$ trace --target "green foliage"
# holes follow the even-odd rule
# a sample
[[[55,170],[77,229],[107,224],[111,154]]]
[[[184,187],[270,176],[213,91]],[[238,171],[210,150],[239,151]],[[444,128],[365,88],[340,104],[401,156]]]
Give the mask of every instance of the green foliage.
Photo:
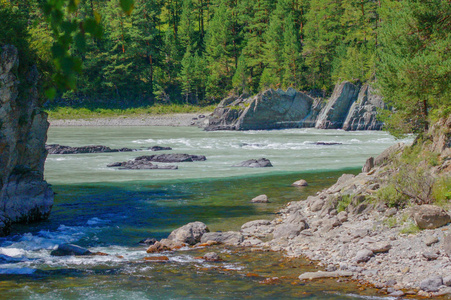
[[[420,232],[420,228],[414,223],[411,220],[409,223],[402,228],[401,227],[400,233],[403,234],[415,234],[419,232]]]
[[[384,100],[393,108],[383,116],[388,130],[398,135],[412,132],[421,133],[428,129],[429,118],[428,113],[433,110],[449,107],[451,91],[451,52],[449,48],[451,44],[451,38],[450,21],[448,17],[451,13],[451,7],[449,1],[443,0],[422,1],[404,0],[402,1],[386,1],[381,11],[381,17],[384,21],[379,34],[381,46],[379,50],[378,81]]]
[[[353,195],[342,195],[340,200],[338,202],[337,208],[337,212],[345,211],[348,206],[350,205],[352,201]]]
[[[434,203],[441,206],[446,206],[450,204],[451,198],[451,178],[450,176],[446,176],[438,179],[434,184],[432,190],[432,196],[434,200]]]
[[[377,191],[377,192],[375,196],[377,200],[387,204],[388,207],[392,207],[401,208],[405,206],[408,202],[408,197],[407,197],[399,192],[397,190],[393,183],[381,188]]]

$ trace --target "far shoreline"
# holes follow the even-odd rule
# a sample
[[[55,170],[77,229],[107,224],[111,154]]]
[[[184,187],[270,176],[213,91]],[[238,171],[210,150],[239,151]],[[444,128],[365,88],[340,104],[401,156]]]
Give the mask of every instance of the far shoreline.
[[[68,119],[48,119],[51,127],[94,126],[102,127],[103,126],[163,126],[182,127],[195,126],[198,120],[201,120],[207,116],[209,112],[205,113],[199,112],[201,113],[183,113],[169,114],[149,115],[123,116],[111,117]]]

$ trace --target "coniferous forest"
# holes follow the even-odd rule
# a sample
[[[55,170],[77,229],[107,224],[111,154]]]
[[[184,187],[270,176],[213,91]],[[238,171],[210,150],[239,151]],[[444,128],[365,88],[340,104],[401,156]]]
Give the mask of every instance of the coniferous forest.
[[[100,26],[90,31],[79,30],[86,38],[71,37],[70,54],[79,58],[83,71],[76,75],[76,90],[60,91],[57,98],[78,102],[138,101],[145,104],[164,103],[214,104],[231,93],[256,93],[269,87],[282,88],[292,87],[298,90],[313,91],[322,96],[329,94],[335,83],[344,80],[356,82],[377,81],[385,96],[394,101],[428,102],[423,111],[449,103],[451,68],[450,48],[451,10],[449,1],[443,0],[426,1],[396,0],[257,0],[135,0],[128,14],[121,9],[120,0],[82,0],[77,3],[77,9],[62,16],[67,20],[95,20]],[[15,21],[19,15],[25,18],[29,44],[40,61],[44,75],[52,74],[52,59],[56,54],[53,46],[54,36],[43,12],[41,0],[8,1],[16,12]],[[422,109],[417,105],[410,105],[412,110]]]

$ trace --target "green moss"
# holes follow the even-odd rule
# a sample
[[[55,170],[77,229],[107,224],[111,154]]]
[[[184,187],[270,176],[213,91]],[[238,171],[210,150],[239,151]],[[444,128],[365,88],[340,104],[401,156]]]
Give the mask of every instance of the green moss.
[[[432,196],[434,200],[434,204],[441,206],[446,206],[450,204],[451,196],[451,177],[442,177],[435,182],[432,189]]]
[[[408,224],[401,229],[400,232],[402,234],[415,234],[419,232],[420,232],[420,228],[415,224],[413,222],[409,222],[409,224]]]

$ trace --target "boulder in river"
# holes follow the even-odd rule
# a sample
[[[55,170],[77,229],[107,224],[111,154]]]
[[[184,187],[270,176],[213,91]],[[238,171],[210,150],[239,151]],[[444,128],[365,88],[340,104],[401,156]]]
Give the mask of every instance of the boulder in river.
[[[107,146],[99,145],[91,145],[78,147],[74,147],[56,144],[50,144],[45,146],[45,147],[49,154],[75,154],[96,153],[100,153],[123,152],[128,152],[137,151],[134,149],[127,148],[113,149]]]
[[[150,149],[148,150],[155,151],[159,151],[172,150],[172,148],[170,147],[157,146],[153,146],[147,149]]]
[[[203,222],[195,221],[197,222],[192,222],[185,225],[171,232],[168,238],[170,240],[188,244],[189,245],[193,245],[201,241],[202,236],[209,231],[208,227]]]
[[[60,244],[57,249],[52,251],[51,254],[53,256],[73,256],[71,255],[81,256],[92,255],[93,253],[87,249],[81,247],[73,244]]]
[[[260,195],[256,197],[255,197],[250,201],[253,203],[267,203],[269,202],[268,199],[267,195],[263,194],[261,195]]]
[[[232,167],[248,167],[252,168],[269,167],[273,167],[271,163],[268,159],[264,158],[259,158],[261,159],[252,159],[244,161],[238,164],[233,165]]]
[[[301,187],[308,186],[308,184],[306,180],[302,179],[299,180],[292,183],[292,186]]]

